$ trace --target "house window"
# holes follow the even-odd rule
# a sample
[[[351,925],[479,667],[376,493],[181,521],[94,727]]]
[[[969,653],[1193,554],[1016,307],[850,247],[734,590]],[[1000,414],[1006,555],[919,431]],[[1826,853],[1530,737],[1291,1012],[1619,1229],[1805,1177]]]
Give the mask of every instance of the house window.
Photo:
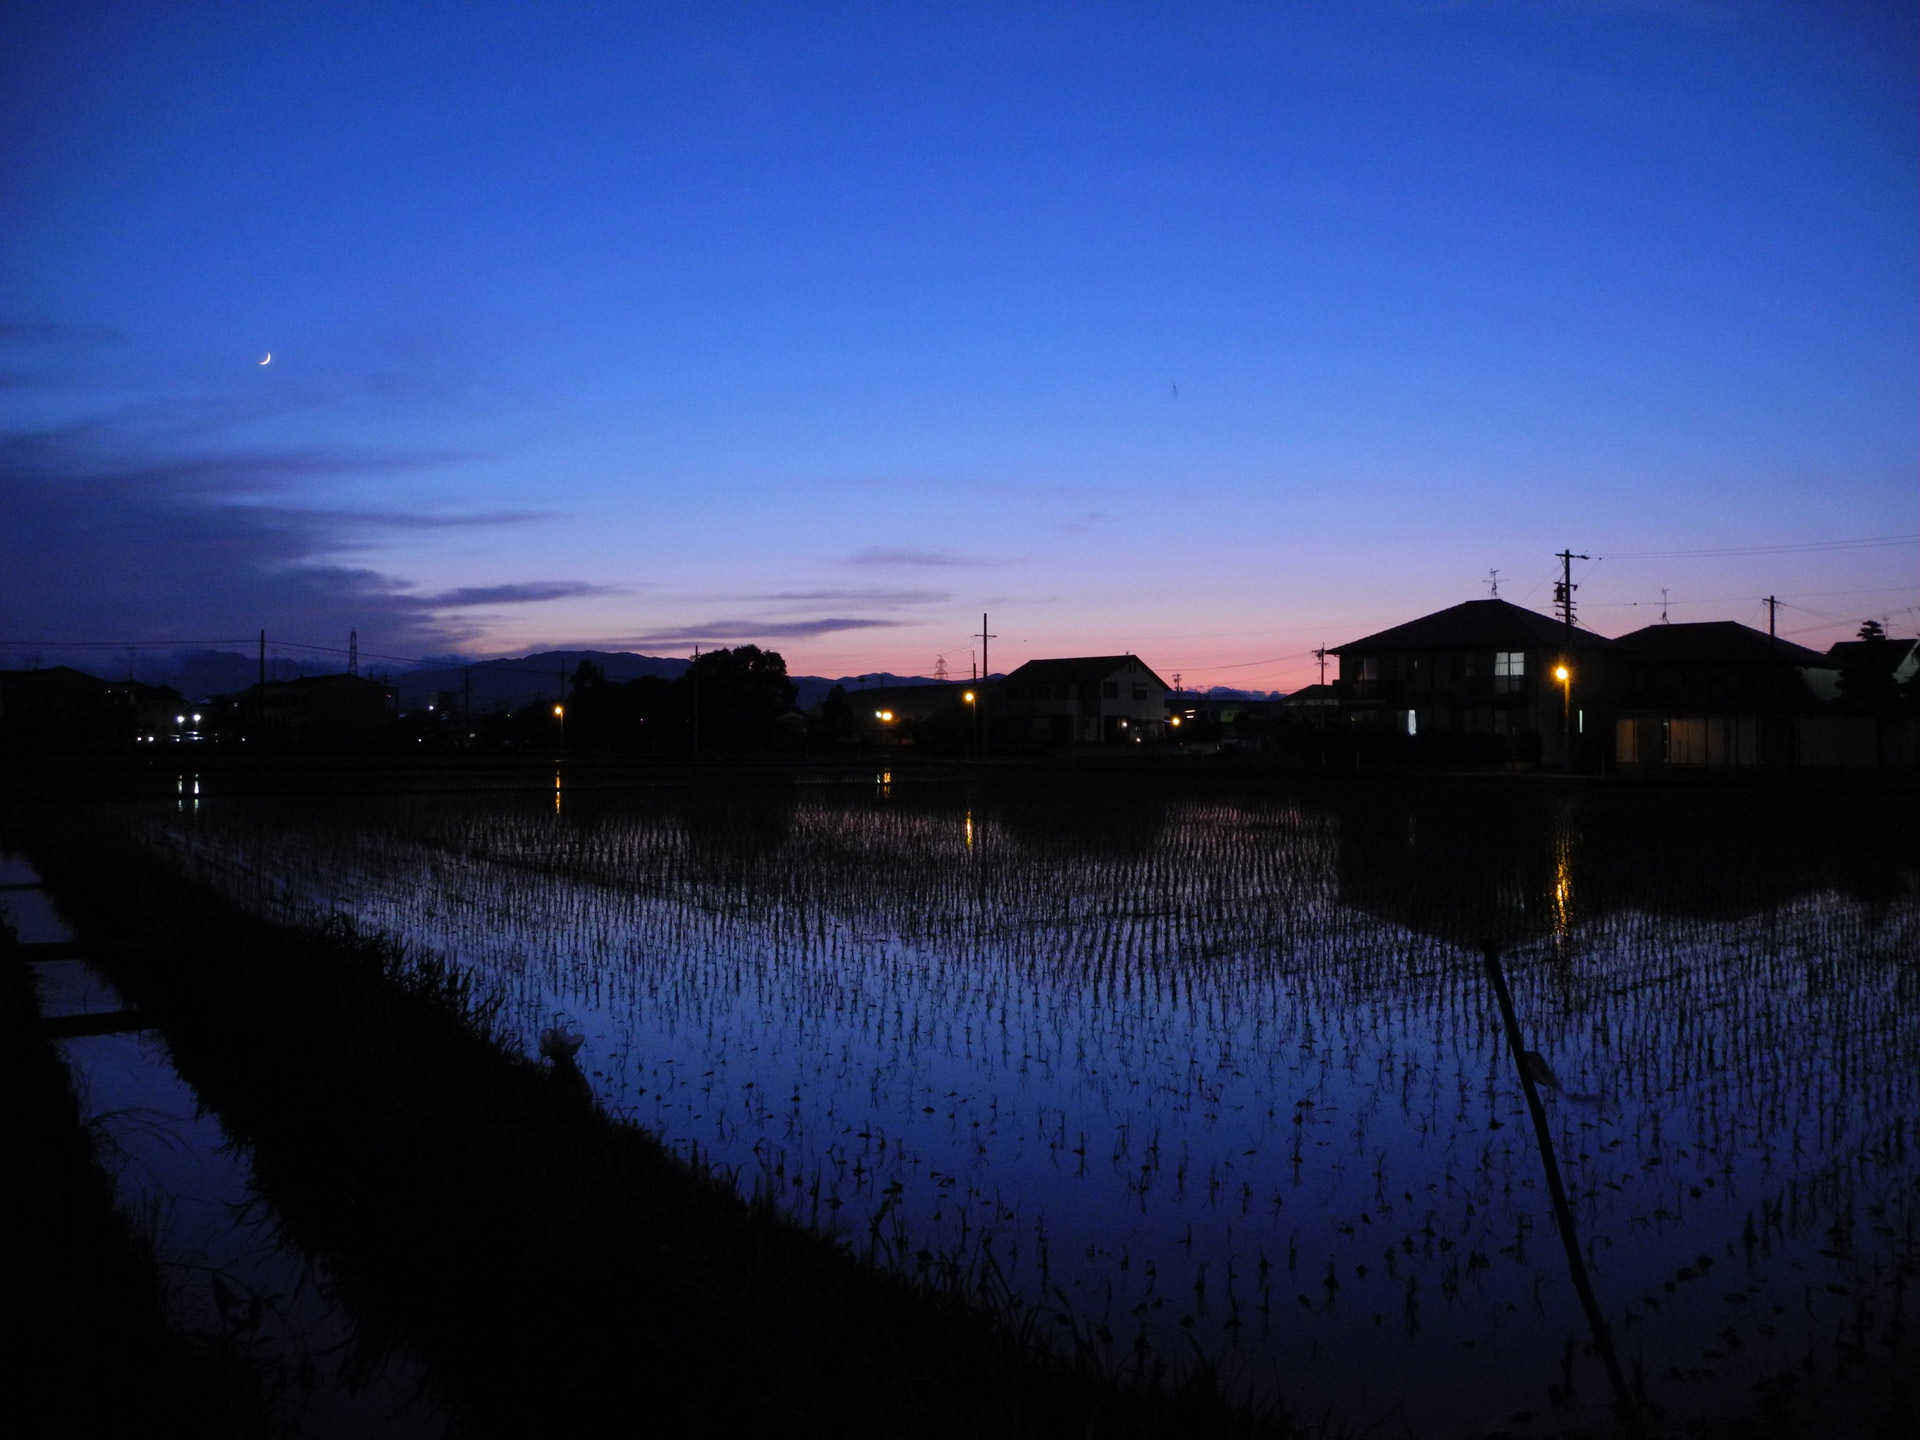
[[[1405,712],[1405,725],[1406,733],[1411,736],[1417,734],[1417,710],[1410,709]]]
[[[1135,683],[1132,688],[1132,698],[1136,701],[1143,701],[1149,698],[1147,685],[1143,683]]]
[[[1525,665],[1525,651],[1520,651],[1496,652],[1494,656],[1494,667],[1495,691],[1501,693],[1512,693],[1520,691],[1524,687]]]
[[[1102,683],[1102,695],[1104,699],[1117,699],[1119,695],[1118,682],[1110,681]]]
[[[1379,668],[1379,658],[1375,656],[1367,656],[1361,658],[1359,662],[1359,679],[1363,682],[1377,682],[1380,677]]]

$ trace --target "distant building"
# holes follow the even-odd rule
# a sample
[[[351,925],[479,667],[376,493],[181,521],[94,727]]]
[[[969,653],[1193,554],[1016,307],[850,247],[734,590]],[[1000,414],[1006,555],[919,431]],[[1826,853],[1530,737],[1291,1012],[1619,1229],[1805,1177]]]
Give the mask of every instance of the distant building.
[[[1577,752],[1597,757],[1611,741],[1610,684],[1614,641],[1492,597],[1466,602],[1337,647],[1340,696],[1350,727],[1410,735],[1451,734],[1539,737],[1546,758],[1560,759],[1562,732],[1572,737]]]
[[[992,688],[990,721],[994,740],[1015,744],[1118,743],[1161,736],[1167,717],[1166,697],[1170,687],[1134,655],[1033,660],[1021,666]]]
[[[186,712],[178,692],[133,681],[108,681],[64,665],[33,670],[0,672],[0,735],[17,755],[49,750],[68,752],[118,750],[168,742],[182,732]]]
[[[234,700],[242,732],[268,743],[299,749],[354,749],[366,746],[387,729],[398,713],[395,687],[368,678],[342,673],[256,685]]]
[[[935,683],[930,684],[875,686],[846,690],[842,692],[858,734],[870,742],[891,743],[901,739],[906,731],[940,717],[954,722],[957,713],[971,706],[968,697],[976,695],[979,687],[971,683]],[[958,727],[963,733],[967,727],[963,724]]]

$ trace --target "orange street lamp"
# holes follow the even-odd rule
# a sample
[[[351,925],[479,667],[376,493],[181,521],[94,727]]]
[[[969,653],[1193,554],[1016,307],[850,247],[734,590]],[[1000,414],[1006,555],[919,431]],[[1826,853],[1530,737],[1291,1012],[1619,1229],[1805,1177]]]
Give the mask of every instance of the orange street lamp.
[[[560,704],[554,704],[552,713],[559,722],[560,738],[560,749],[564,751],[565,740],[564,717],[564,706]]]

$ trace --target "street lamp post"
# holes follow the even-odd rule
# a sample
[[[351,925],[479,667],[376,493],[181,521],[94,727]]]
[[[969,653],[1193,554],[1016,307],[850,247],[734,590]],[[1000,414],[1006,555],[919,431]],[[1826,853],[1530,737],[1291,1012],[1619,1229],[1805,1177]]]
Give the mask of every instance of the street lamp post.
[[[559,723],[559,749],[564,753],[565,745],[565,727],[564,704],[554,704],[553,709],[553,715]]]
[[[969,690],[963,693],[963,700],[969,708],[971,719],[973,747],[977,752],[979,739],[979,717],[975,691]]]

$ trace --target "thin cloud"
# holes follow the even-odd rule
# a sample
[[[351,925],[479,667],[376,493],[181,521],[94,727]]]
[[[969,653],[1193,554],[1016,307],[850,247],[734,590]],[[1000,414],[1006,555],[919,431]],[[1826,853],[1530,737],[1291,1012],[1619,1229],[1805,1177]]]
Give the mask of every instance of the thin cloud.
[[[1061,528],[1069,532],[1080,533],[1088,532],[1113,521],[1115,517],[1107,512],[1088,510],[1068,517],[1061,522]]]
[[[830,617],[803,621],[771,621],[725,620],[616,638],[602,643],[651,646],[699,644],[724,642],[751,643],[771,639],[804,639],[844,631],[897,627],[904,622],[885,619]]]
[[[624,593],[621,587],[570,581],[540,581],[487,586],[463,587],[433,595],[418,597],[419,606],[431,610],[484,606],[536,603],[566,598]]]
[[[849,557],[848,564],[863,565],[935,567],[979,567],[988,562],[943,551],[925,551],[868,547]]]
[[[867,604],[908,606],[950,603],[954,596],[948,591],[870,588],[866,589],[826,589],[807,591],[774,592],[749,598],[772,601],[810,603],[853,601]]]

